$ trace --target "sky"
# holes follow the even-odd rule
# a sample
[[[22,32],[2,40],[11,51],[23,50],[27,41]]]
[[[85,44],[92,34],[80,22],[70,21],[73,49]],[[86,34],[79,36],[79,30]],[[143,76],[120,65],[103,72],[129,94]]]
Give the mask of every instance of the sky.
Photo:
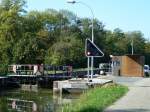
[[[104,24],[106,29],[113,30],[116,28],[120,28],[121,29],[125,32],[132,31],[141,31],[146,39],[150,40],[150,0],[79,0],[90,6],[90,7],[93,11],[95,19],[96,18]],[[69,4],[65,2],[68,0],[27,0],[27,11],[36,10],[43,11],[48,8],[57,9],[55,10],[65,9],[71,11],[80,17],[87,17],[92,18],[92,15],[89,8],[82,4]]]

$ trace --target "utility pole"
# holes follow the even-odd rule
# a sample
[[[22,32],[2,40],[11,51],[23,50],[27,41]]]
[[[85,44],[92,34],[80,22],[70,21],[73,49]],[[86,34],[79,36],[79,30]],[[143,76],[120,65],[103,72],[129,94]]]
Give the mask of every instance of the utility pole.
[[[132,49],[132,56],[134,53],[134,45],[133,36],[132,39],[131,45]]]

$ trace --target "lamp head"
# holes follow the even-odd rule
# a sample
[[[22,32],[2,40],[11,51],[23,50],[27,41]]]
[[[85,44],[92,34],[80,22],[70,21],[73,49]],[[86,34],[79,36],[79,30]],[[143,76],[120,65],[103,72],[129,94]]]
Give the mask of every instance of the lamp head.
[[[75,4],[77,2],[74,0],[67,0],[67,3]]]

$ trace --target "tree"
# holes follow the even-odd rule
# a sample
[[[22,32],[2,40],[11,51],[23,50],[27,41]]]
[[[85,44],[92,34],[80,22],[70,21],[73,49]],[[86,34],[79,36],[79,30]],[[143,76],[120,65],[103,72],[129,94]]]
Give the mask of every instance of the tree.
[[[32,64],[36,64],[37,62],[37,58],[39,55],[38,56],[39,51],[38,47],[37,40],[34,34],[30,33],[26,33],[23,38],[22,38],[17,42],[13,48],[13,63],[21,64],[22,63],[27,64],[31,63]]]
[[[134,31],[132,32],[125,33],[127,34],[125,35],[128,40],[128,43],[129,41],[130,45],[128,45],[128,52],[132,53],[131,52],[131,43],[133,39],[133,42],[134,54],[144,54],[145,48],[145,40],[142,33],[139,31]]]
[[[49,63],[53,65],[74,65],[81,60],[84,55],[84,48],[82,42],[72,35],[73,36],[63,37],[62,37],[60,41],[57,42],[49,49],[45,58],[45,63]]]
[[[21,35],[22,27],[22,20],[21,22],[22,17],[19,15],[24,12],[23,7],[25,5],[25,1],[23,0],[2,0],[1,4],[0,5],[0,55],[0,62],[2,65],[6,65],[10,63],[12,58],[12,49],[15,43],[20,38],[22,34]]]
[[[148,40],[145,44],[145,64],[149,65],[150,63],[150,42]]]
[[[88,18],[78,18],[75,14],[71,12],[66,10],[62,10],[58,11],[53,9],[48,9],[44,11],[34,11],[26,12],[24,9],[26,2],[23,0],[2,0],[2,2],[0,5],[0,64],[6,65],[14,63],[18,63],[22,64],[27,63],[34,63],[38,64],[45,63],[56,65],[72,65],[75,67],[85,67],[87,62],[84,52],[85,42],[86,38],[91,39],[92,24],[92,20]],[[149,48],[150,44],[146,42],[142,33],[138,31],[127,32],[123,32],[121,29],[117,28],[112,31],[105,29],[105,25],[97,19],[94,19],[94,41],[97,46],[105,53],[105,57],[96,59],[95,64],[102,62],[108,62],[110,58],[109,59],[109,55],[118,55],[131,54],[131,39],[134,43],[134,54],[144,54],[148,60]],[[4,65],[5,70],[1,67],[5,72],[6,68]]]

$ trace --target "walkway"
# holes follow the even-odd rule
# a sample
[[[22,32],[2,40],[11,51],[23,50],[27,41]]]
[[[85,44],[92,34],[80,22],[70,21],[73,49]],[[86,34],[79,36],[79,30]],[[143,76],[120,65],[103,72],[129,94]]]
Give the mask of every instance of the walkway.
[[[105,112],[150,112],[150,78],[138,78],[140,79],[135,78],[136,81],[134,83],[128,82],[124,83],[124,84],[129,86],[129,91],[126,95],[116,102],[111,106],[106,109]]]

